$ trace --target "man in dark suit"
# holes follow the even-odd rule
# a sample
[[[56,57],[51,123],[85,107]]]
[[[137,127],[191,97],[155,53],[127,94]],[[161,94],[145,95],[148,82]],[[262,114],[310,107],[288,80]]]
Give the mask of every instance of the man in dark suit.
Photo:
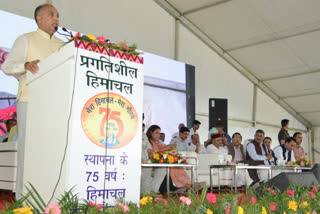
[[[232,162],[236,163],[243,163],[245,162],[245,158],[244,147],[241,143],[242,141],[242,137],[240,133],[237,132],[232,135],[232,142],[231,144],[227,144],[228,152],[228,154],[232,156]]]

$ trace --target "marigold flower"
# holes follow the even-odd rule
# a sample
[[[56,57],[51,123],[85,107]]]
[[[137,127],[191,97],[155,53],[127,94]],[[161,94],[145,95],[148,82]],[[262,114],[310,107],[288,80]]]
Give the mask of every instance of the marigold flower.
[[[33,214],[33,213],[31,208],[27,206],[28,207],[26,207],[15,209],[13,211],[14,214]]]
[[[173,163],[174,161],[174,156],[169,155],[168,160],[169,163]]]
[[[296,211],[298,207],[296,202],[294,201],[289,201],[288,204],[288,209],[295,211]]]
[[[159,160],[160,158],[159,154],[158,153],[154,153],[156,154],[153,154],[153,158],[156,160]]]
[[[267,214],[267,212],[265,208],[266,207],[262,207],[262,209],[261,214]]]
[[[96,37],[94,35],[90,34],[87,35],[87,36],[90,40],[97,41]]]
[[[240,206],[238,206],[238,214],[244,214],[244,211],[242,207]]]
[[[206,212],[206,214],[213,214],[213,213],[209,208]]]
[[[189,205],[191,204],[191,199],[187,197],[182,196],[178,199],[184,203],[184,204]]]
[[[214,203],[212,204],[216,203],[216,195],[212,193],[207,193],[206,198],[209,203]]]
[[[147,196],[143,197],[141,200],[140,198],[140,203],[141,205],[145,205],[152,202],[152,197]]]
[[[308,206],[308,202],[306,201],[302,201],[299,206],[300,207],[304,208]]]

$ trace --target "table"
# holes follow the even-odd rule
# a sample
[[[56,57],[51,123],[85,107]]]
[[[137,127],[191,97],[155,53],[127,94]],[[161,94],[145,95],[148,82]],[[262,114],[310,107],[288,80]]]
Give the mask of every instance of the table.
[[[245,169],[245,179],[247,176],[247,170],[250,169],[259,169],[268,170],[268,176],[269,180],[271,177],[271,173],[272,167],[270,166],[258,166],[240,165],[211,165],[209,166],[210,170],[210,188],[212,191],[212,170],[216,168],[217,170],[218,168],[218,189],[220,193],[220,180],[219,169],[223,168],[224,169],[233,169],[234,171],[233,177],[234,176],[233,180],[235,191],[236,194],[237,192],[237,187],[238,183],[237,178],[239,168],[240,169]],[[244,184],[247,186],[247,183]],[[245,181],[246,183],[246,178]]]
[[[141,164],[141,167],[153,167],[162,168],[166,168],[167,176],[167,194],[171,193],[170,192],[169,183],[170,185],[170,179],[169,181],[170,175],[170,168],[175,167],[191,168],[191,177],[192,187],[194,190],[194,178],[193,180],[194,174],[194,165],[182,164],[162,164],[152,163],[150,164]]]

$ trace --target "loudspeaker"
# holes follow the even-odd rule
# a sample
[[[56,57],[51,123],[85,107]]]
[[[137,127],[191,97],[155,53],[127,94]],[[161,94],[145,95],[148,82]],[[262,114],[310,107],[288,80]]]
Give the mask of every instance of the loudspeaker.
[[[228,132],[228,101],[227,99],[223,99],[211,98],[209,100],[209,130],[214,127],[219,123],[222,123],[224,127],[224,130],[227,134]]]
[[[285,191],[290,185],[295,186],[305,187],[309,187],[312,185],[319,186],[319,184],[313,172],[283,172],[268,181],[258,188],[257,189],[257,194],[262,192],[262,188],[274,187],[278,188],[281,192]]]

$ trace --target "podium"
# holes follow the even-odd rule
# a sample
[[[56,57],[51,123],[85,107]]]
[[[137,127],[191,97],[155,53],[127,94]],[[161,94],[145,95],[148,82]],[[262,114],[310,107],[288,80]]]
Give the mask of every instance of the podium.
[[[101,203],[115,204],[117,198],[123,198],[138,204],[140,193],[141,156],[141,138],[143,90],[143,58],[114,50],[108,50],[93,44],[80,41],[75,41],[67,44],[55,53],[39,63],[39,72],[35,75],[27,73],[27,83],[29,87],[29,98],[27,110],[27,119],[26,136],[24,156],[18,165],[23,167],[23,175],[17,178],[17,195],[21,192],[26,193],[25,185],[29,182],[34,186],[46,202],[50,199],[57,184],[54,196],[54,201],[64,193],[74,187],[73,194],[79,194],[79,198]]]

